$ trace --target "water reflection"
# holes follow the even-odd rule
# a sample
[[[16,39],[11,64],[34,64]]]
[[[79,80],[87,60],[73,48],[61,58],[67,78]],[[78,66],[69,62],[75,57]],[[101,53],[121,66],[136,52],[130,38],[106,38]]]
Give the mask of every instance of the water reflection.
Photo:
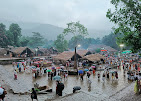
[[[105,89],[105,82],[103,82],[102,85],[102,89]]]
[[[72,91],[72,90],[74,86],[80,86],[81,88],[81,90],[85,91],[91,94],[96,94],[94,93],[103,94],[103,92],[108,96],[109,96],[118,91],[122,89],[132,83],[132,81],[128,81],[127,78],[127,76],[124,77],[123,72],[119,70],[115,70],[118,71],[119,76],[119,80],[111,80],[111,76],[110,74],[110,79],[105,79],[105,82],[102,81],[102,77],[103,71],[101,72],[100,70],[100,75],[101,75],[100,79],[98,79],[97,74],[98,73],[97,70],[95,75],[91,74],[90,79],[92,82],[93,83],[89,85],[88,80],[86,77],[86,75],[84,75],[83,80],[84,78],[83,82],[81,79],[80,81],[80,76],[76,75],[78,76],[69,75],[67,79],[64,79],[63,77],[62,81],[64,84],[65,85],[64,92],[68,94],[73,92]],[[49,77],[48,79],[48,75],[45,75],[41,77],[39,77],[36,79],[32,78],[32,72],[31,74],[21,73],[22,74],[18,74],[18,79],[24,80],[25,85],[30,89],[32,88],[35,83],[38,83],[40,85],[47,85],[52,88],[53,88],[53,91],[57,90],[56,89],[56,84],[55,80],[53,80],[51,81]],[[9,72],[13,73],[13,70],[8,67],[5,66],[5,67]],[[114,71],[113,69],[112,71]],[[107,92],[109,93],[106,93]]]

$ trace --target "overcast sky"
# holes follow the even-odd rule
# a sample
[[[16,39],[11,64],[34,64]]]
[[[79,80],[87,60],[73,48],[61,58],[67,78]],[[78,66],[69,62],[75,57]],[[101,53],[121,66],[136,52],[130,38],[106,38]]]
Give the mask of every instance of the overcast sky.
[[[106,18],[106,11],[113,6],[110,4],[110,0],[0,0],[0,19],[13,20],[11,21],[36,22],[45,23],[54,25],[62,27],[66,27],[66,23],[73,21],[78,21],[88,28],[95,29],[110,30],[112,26],[112,24],[110,23],[108,18]]]

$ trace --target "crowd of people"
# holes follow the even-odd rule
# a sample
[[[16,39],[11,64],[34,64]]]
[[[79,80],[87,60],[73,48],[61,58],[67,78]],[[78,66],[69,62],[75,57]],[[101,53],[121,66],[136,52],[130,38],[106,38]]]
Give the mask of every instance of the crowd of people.
[[[104,64],[102,64],[95,67],[98,68],[102,70],[103,71],[98,71],[94,68],[88,68],[88,71],[83,72],[85,73],[80,73],[78,72],[79,77],[80,75],[80,80],[82,81],[84,80],[83,76],[84,76],[86,72],[86,76],[89,84],[93,83],[92,82],[92,80],[90,78],[91,75],[97,75],[98,80],[102,80],[104,83],[106,79],[113,80],[119,80],[119,75],[118,71],[121,70],[123,70],[123,73],[125,77],[127,72],[127,78],[130,80],[141,80],[141,76],[140,69],[141,65],[139,61],[140,61],[138,56],[130,57],[125,55],[125,56],[120,57],[112,55],[108,56],[105,56]],[[52,65],[53,68],[49,67],[43,67],[42,64],[34,64],[34,61],[25,61],[23,62],[19,62],[17,63],[13,62],[14,72],[14,79],[17,80],[17,73],[24,72],[28,71],[28,69],[32,70],[31,72],[33,73],[33,77],[36,78],[39,76],[47,74],[48,78],[51,80],[53,80],[55,76],[60,76],[60,79],[54,79],[57,81],[56,84],[56,94],[60,96],[62,96],[62,92],[64,88],[64,84],[61,83],[61,80],[62,78],[67,79],[68,75],[68,72],[66,72],[65,68],[61,68],[57,69],[56,67]],[[66,66],[70,66],[70,62],[69,61],[66,65]],[[35,68],[29,68],[29,66],[35,66]],[[80,65],[83,67],[84,63]],[[33,93],[35,93],[34,90],[33,88]],[[36,93],[35,95],[35,100],[36,98]],[[36,71],[34,71],[35,69],[36,67]],[[34,99],[33,95],[32,98],[33,99]],[[111,68],[108,67],[113,67]],[[114,68],[114,70],[112,69],[113,68]],[[115,70],[116,69],[118,70]]]

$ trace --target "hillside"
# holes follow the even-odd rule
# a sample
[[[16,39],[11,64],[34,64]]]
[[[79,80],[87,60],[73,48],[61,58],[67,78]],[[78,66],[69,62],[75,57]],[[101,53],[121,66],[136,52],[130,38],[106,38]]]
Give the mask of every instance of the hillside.
[[[49,40],[54,40],[58,37],[56,36],[60,34],[63,32],[63,28],[48,24],[35,23],[31,22],[25,22],[9,21],[1,19],[0,18],[0,23],[2,23],[6,25],[7,29],[8,29],[8,28],[11,23],[15,23],[19,24],[19,25],[22,29],[22,35],[25,36],[32,36],[32,32],[37,32],[41,33],[41,35],[45,36],[43,37]],[[89,29],[88,27],[88,31],[89,35],[87,37],[99,38],[97,37],[101,38],[106,35],[107,35],[112,31],[110,30],[105,30]],[[64,38],[69,39],[72,37],[72,36],[73,35],[70,35]]]
[[[22,30],[22,34],[28,36],[28,35],[32,35],[32,32],[37,32],[41,33],[44,37],[45,38],[55,40],[57,36],[58,35],[62,33],[63,32],[63,28],[62,28],[55,26],[47,24],[41,24],[37,26],[30,29],[24,29]]]

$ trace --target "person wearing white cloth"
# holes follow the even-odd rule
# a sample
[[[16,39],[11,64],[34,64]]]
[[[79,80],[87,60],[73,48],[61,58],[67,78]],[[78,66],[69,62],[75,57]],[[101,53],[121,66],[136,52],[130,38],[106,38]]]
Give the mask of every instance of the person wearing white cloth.
[[[4,89],[2,88],[0,88],[0,101],[1,101],[2,98],[2,101],[4,101],[5,93],[4,94]]]
[[[0,88],[0,95],[2,95],[4,91],[4,89],[2,88]]]

